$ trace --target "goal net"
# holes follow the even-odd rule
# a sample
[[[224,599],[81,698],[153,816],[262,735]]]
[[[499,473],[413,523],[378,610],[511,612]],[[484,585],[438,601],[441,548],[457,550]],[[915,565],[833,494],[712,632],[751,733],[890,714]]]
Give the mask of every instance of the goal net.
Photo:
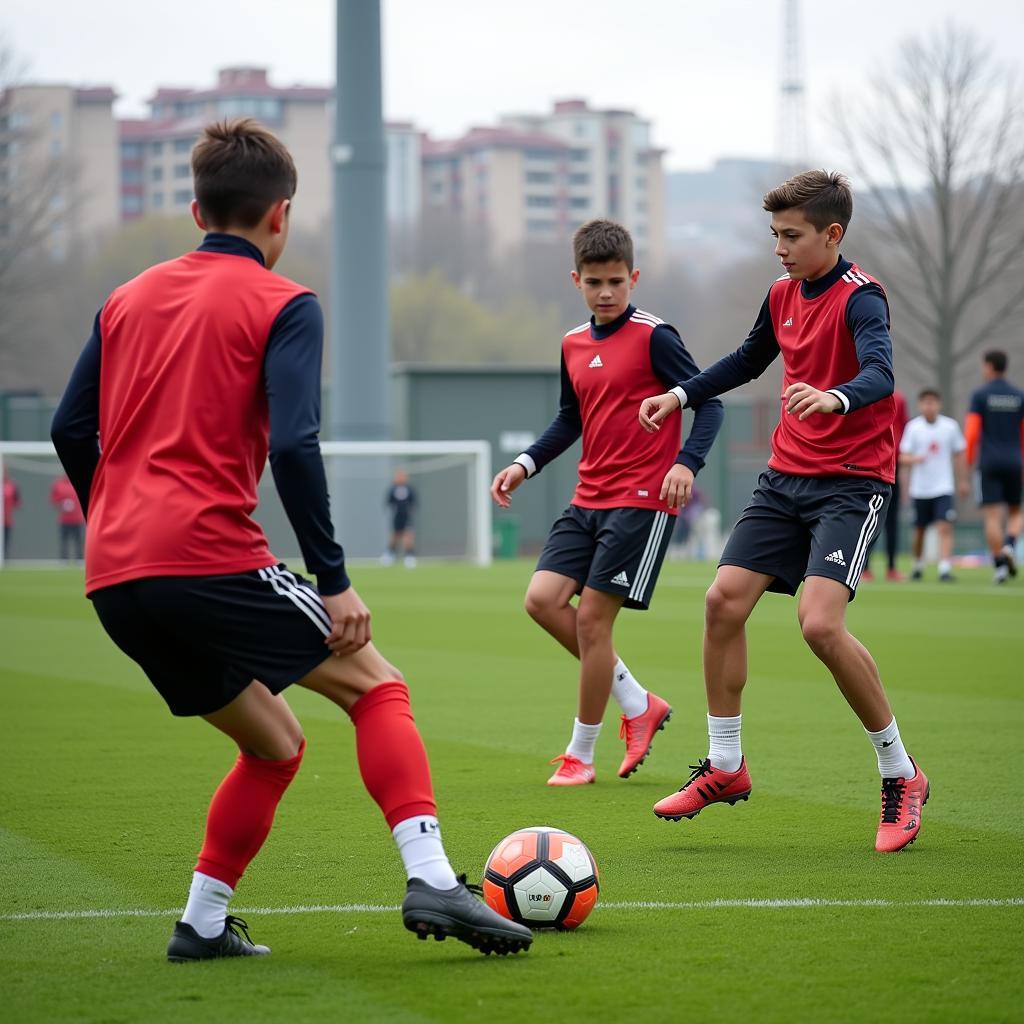
[[[489,488],[491,476],[491,451],[487,441],[420,441],[326,442],[321,444],[330,495],[335,532],[349,560],[377,560],[386,552],[393,522],[386,498],[397,471],[404,470],[416,498],[412,524],[417,558],[461,560],[490,565],[492,550],[492,521]],[[61,524],[61,490],[54,485],[64,474],[50,442],[0,442],[0,476],[10,482],[0,495],[0,521],[9,524],[0,538],[0,566],[43,566],[78,560],[71,531]],[[273,484],[269,465],[263,475],[255,517],[266,531],[273,554],[304,572],[299,548]]]

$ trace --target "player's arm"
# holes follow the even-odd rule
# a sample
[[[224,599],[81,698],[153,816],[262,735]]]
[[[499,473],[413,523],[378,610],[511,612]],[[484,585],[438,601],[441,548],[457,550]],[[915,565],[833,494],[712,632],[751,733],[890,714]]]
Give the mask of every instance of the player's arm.
[[[319,448],[320,410],[320,384],[324,319],[316,297],[306,294],[290,301],[274,321],[264,359],[264,381],[268,404],[270,427],[269,459],[276,487],[300,547],[308,571],[314,574],[324,604],[334,624],[324,643],[338,657],[356,652],[371,639],[370,614],[347,577],[342,546],[335,540],[330,515],[326,476]]]
[[[925,456],[916,452],[916,432],[912,424],[904,432],[899,445],[899,464],[905,466],[912,466],[921,463],[925,461]]]
[[[510,495],[524,480],[536,475],[546,465],[565,451],[578,439],[582,432],[582,421],[579,402],[570,378],[563,354],[561,361],[561,388],[559,409],[553,421],[541,436],[511,464],[497,473],[490,488],[491,496],[498,505],[507,508],[511,504]]]
[[[983,419],[984,399],[980,393],[976,391],[972,396],[968,414],[966,418],[964,431],[966,440],[966,458],[969,465],[973,465],[977,463],[983,429]],[[1022,447],[1024,447],[1024,422],[1022,422]]]
[[[100,456],[99,441],[99,397],[101,354],[100,313],[96,313],[92,332],[72,372],[69,382],[51,422],[51,438],[61,463],[76,492],[84,514],[88,515],[88,501],[92,482]]]
[[[761,376],[779,354],[780,350],[771,319],[768,296],[766,296],[756,320],[747,337],[738,349],[722,358],[703,371],[687,379],[680,379],[666,394],[645,399],[640,410],[640,422],[649,433],[657,430],[659,422],[677,409],[702,405],[712,398],[725,393]]]
[[[695,476],[703,466],[724,419],[724,411],[721,401],[715,396],[694,407],[694,421],[689,434],[662,484],[661,496],[673,509],[687,505],[691,495]],[[676,330],[668,324],[660,324],[652,331],[650,341],[650,358],[654,374],[668,387],[681,380],[688,380],[699,375],[700,371]]]
[[[957,492],[962,498],[970,495],[970,475],[967,454],[967,441],[956,420],[950,420],[955,431],[953,443],[953,463]]]
[[[846,323],[853,336],[859,365],[858,374],[851,380],[831,388],[827,393],[836,397],[841,405],[834,412],[845,414],[892,396],[894,389],[893,357],[888,305],[881,289],[876,284],[867,284],[858,289],[848,300],[846,311]]]

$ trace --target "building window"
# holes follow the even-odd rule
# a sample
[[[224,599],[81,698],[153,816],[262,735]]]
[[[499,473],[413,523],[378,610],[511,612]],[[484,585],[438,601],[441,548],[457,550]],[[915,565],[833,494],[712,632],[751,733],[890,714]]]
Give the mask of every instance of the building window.
[[[63,114],[58,111],[53,111],[50,116],[50,122],[52,130],[59,131],[63,125]]]
[[[588,161],[590,157],[590,153],[589,149],[583,148],[574,148],[569,150],[569,157],[572,162],[584,162]]]
[[[190,138],[181,138],[174,140],[173,149],[175,153],[190,153],[193,146],[193,140]]]
[[[163,180],[163,167],[158,165],[151,168],[151,181],[158,182]]]
[[[175,190],[173,194],[173,202],[175,205],[190,204],[193,197],[191,190]]]
[[[646,214],[648,207],[646,200],[639,200],[636,204],[636,209],[638,213]]]
[[[527,195],[526,200],[526,205],[530,208],[549,208],[554,206],[555,201],[553,196]]]
[[[282,104],[280,99],[270,98],[240,97],[224,97],[217,101],[216,108],[218,115],[226,117],[239,117],[248,116],[268,120],[280,120],[282,112]]]
[[[58,138],[53,138],[50,142],[50,152],[51,156],[57,157],[61,155],[63,150],[62,141]]]
[[[162,154],[163,150],[163,141],[154,141],[150,143],[150,152],[154,154]]]
[[[143,155],[143,144],[136,142],[122,142],[120,147],[122,160],[130,160],[141,159]]]
[[[191,177],[191,169],[189,164],[176,164],[174,167],[174,177],[178,179]]]
[[[123,168],[121,178],[123,184],[135,185],[142,184],[143,180],[143,173],[141,168]]]
[[[137,194],[127,194],[122,196],[121,203],[122,212],[126,214],[132,214],[141,212],[142,208],[142,197]]]
[[[151,204],[154,209],[161,209],[164,204],[164,194],[158,191],[151,194]]]
[[[569,173],[569,181],[570,185],[590,185],[590,174],[583,172]]]
[[[553,173],[536,171],[530,171],[526,173],[526,182],[532,184],[549,184],[554,181],[554,177]]]
[[[589,197],[570,197],[570,207],[576,209],[580,209],[589,207],[590,203]]]
[[[638,191],[646,191],[647,187],[647,180],[645,176],[637,176],[635,179],[635,186]]]

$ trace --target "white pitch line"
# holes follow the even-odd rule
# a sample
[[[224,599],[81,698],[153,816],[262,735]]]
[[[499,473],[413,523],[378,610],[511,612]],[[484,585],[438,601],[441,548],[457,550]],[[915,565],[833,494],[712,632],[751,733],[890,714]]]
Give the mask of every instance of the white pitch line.
[[[1004,898],[939,898],[916,900],[794,898],[784,899],[723,899],[700,901],[623,901],[598,903],[597,910],[707,910],[731,908],[765,909],[842,908],[882,908],[944,907],[959,908],[984,907],[1024,907],[1024,897]],[[0,914],[0,922],[173,917],[181,910],[127,909],[108,908],[72,911],[42,910]],[[392,913],[400,910],[399,905],[360,904],[328,905],[317,904],[282,907],[258,907],[233,909],[234,914],[245,915]]]

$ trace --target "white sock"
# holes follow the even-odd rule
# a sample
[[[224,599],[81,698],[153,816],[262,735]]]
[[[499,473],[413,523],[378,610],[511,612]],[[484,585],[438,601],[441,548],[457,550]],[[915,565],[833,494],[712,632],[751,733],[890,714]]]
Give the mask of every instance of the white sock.
[[[622,660],[618,658],[613,675],[612,696],[619,705],[624,715],[628,718],[634,718],[645,713],[648,707],[647,692],[639,683]]]
[[[186,907],[181,916],[182,922],[190,925],[201,937],[209,939],[216,938],[224,932],[228,903],[234,891],[232,887],[222,881],[197,871],[193,875]]]
[[[914,559],[912,565],[913,571],[918,572],[923,572],[924,568],[924,561],[921,559]]]
[[[895,718],[894,717],[887,727],[877,732],[865,731],[875,748],[880,775],[884,778],[899,778],[912,779],[917,773],[903,744]]]
[[[734,772],[738,770],[742,761],[741,739],[741,714],[734,717],[716,717],[708,714],[709,751],[708,756],[713,766],[727,772]]]
[[[944,560],[938,562],[938,571],[940,576],[950,574],[951,572],[951,562]]]
[[[429,815],[420,815],[400,821],[392,831],[407,874],[407,878],[418,878],[435,888],[450,889],[457,885],[457,880],[446,855],[437,818]]]
[[[574,719],[573,733],[570,743],[566,749],[566,754],[574,756],[587,765],[592,765],[594,761],[594,752],[596,741],[602,727],[602,723],[592,725],[581,723],[578,719]]]

